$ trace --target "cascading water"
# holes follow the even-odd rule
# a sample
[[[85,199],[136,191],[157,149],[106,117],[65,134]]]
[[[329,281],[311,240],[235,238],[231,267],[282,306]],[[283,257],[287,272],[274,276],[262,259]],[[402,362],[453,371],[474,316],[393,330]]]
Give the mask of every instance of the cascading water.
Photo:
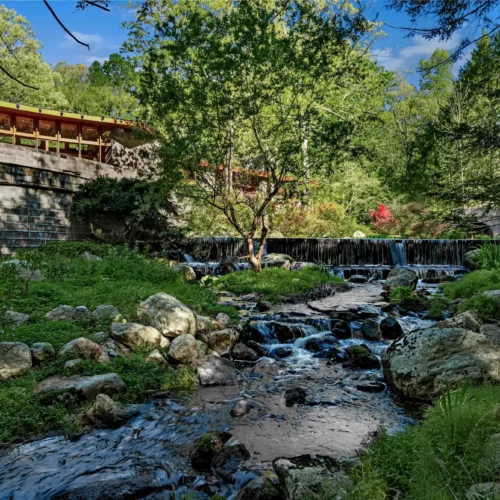
[[[406,253],[405,248],[402,242],[395,242],[390,245],[390,249],[394,266],[406,266],[407,264]]]

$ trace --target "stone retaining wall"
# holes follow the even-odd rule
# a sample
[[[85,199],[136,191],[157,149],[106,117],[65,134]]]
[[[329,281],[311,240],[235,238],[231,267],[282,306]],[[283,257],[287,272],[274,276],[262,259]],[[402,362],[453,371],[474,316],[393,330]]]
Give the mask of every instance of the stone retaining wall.
[[[90,230],[87,225],[70,218],[70,208],[74,194],[81,183],[101,175],[117,178],[134,176],[132,171],[117,171],[111,165],[43,151],[37,151],[30,148],[0,143],[0,253],[5,254],[10,253],[17,248],[26,248],[38,246],[49,241],[63,239],[81,239],[90,236]]]

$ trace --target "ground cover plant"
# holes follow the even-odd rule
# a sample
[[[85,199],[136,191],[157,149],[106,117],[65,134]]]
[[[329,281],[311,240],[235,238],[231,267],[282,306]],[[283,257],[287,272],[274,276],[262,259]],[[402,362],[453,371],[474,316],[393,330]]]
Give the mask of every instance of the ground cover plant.
[[[138,303],[157,292],[165,292],[176,297],[199,314],[213,315],[224,311],[234,318],[238,317],[235,309],[218,305],[216,296],[211,290],[196,283],[187,283],[181,273],[168,266],[168,261],[153,260],[137,251],[86,242],[63,242],[42,247],[38,250],[19,254],[17,258],[24,262],[28,273],[19,274],[17,266],[6,264],[0,265],[0,341],[18,341],[30,345],[36,342],[49,342],[57,350],[69,341],[79,337],[93,338],[96,333],[109,331],[110,322],[90,318],[72,321],[50,321],[44,317],[48,311],[62,304],[73,306],[84,305],[91,310],[101,304],[113,304],[128,321],[135,321]],[[72,400],[43,407],[32,392],[38,382],[51,375],[71,375],[64,372],[64,361],[57,358],[52,362],[35,367],[26,374],[0,383],[0,443],[23,440],[52,431],[71,433],[78,431],[72,421],[72,416],[83,409]],[[191,368],[161,368],[152,363],[145,363],[148,352],[137,351],[125,358],[114,359],[104,365],[93,361],[84,361],[70,374],[88,375],[115,372],[124,380],[128,390],[117,398],[123,402],[139,402],[148,397],[148,390],[192,389],[196,383],[196,376]],[[7,320],[5,313],[8,309],[31,316],[27,322],[17,326]],[[39,281],[30,280],[26,287],[26,279],[31,276],[31,267],[36,262],[43,279]]]
[[[221,277],[217,282],[215,286],[219,289],[224,290],[240,295],[251,293],[256,293],[262,296],[266,300],[277,302],[282,297],[304,294],[313,290],[317,287],[329,283],[343,282],[343,279],[329,273],[328,270],[321,267],[310,266],[298,271],[291,272],[281,268],[265,268],[259,274],[249,270],[231,273]]]

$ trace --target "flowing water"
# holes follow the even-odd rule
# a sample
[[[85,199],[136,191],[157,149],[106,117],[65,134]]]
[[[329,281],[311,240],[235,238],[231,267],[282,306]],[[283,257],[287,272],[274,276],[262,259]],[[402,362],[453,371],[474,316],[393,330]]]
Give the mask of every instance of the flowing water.
[[[332,324],[331,316],[351,314],[361,317],[384,316],[380,300],[381,284],[356,285],[349,291],[307,304],[283,305],[268,313],[255,313],[254,305],[227,295],[221,299],[237,306],[251,322],[254,334],[268,354],[255,364],[242,367],[244,378],[235,386],[200,388],[193,394],[178,395],[144,404],[140,415],[122,427],[114,430],[93,430],[73,442],[58,436],[20,446],[0,458],[0,499],[28,500],[57,498],[86,499],[122,498],[179,499],[188,491],[196,491],[196,498],[207,499],[217,491],[231,499],[241,486],[259,470],[272,470],[272,459],[281,456],[292,457],[306,453],[346,457],[354,456],[368,438],[382,426],[394,431],[412,422],[390,392],[368,393],[356,389],[361,382],[382,380],[381,371],[353,369],[336,360],[322,359],[306,348],[307,341],[329,337]],[[226,483],[211,475],[201,476],[192,471],[188,458],[188,450],[195,440],[206,432],[216,430],[230,430],[234,439],[243,443],[252,455],[244,470],[236,474],[233,483]],[[351,344],[366,344],[378,357],[389,342],[363,340],[359,333],[360,321],[355,317],[350,323],[353,333],[351,338],[336,341],[336,348],[341,352]],[[305,405],[286,407],[284,399],[285,390],[297,386],[307,389],[308,397]],[[243,398],[252,401],[255,406],[245,417],[234,418],[229,414],[233,404]],[[432,324],[415,317],[402,317],[400,322],[406,331]]]

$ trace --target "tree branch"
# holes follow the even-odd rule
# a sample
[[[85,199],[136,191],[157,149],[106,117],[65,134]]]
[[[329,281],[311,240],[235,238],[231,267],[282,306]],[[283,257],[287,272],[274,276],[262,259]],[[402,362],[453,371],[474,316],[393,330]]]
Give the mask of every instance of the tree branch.
[[[30,88],[34,90],[39,90],[39,88],[38,87],[34,87],[28,84],[24,83],[18,79],[1,66],[0,67],[0,71],[4,72],[8,77],[21,85],[27,88]]]

